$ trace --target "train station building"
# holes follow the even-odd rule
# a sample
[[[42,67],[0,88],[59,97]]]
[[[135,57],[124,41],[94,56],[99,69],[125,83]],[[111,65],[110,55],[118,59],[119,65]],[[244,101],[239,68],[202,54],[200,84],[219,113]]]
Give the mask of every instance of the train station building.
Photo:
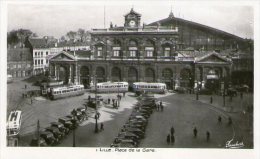
[[[161,82],[166,83],[168,89],[207,87],[218,89],[222,87],[221,84],[225,81],[230,81],[232,72],[233,63],[230,55],[239,52],[246,52],[249,47],[247,40],[226,32],[200,24],[175,17],[172,12],[166,18],[147,25],[141,23],[141,15],[132,9],[124,17],[125,21],[123,26],[116,26],[111,23],[109,28],[105,29],[92,29],[91,34],[91,51],[62,51],[58,53],[50,58],[50,75],[58,80],[62,80],[66,83],[80,83],[89,86],[92,81],[102,82],[107,81],[125,81],[131,83],[140,81],[145,82]]]

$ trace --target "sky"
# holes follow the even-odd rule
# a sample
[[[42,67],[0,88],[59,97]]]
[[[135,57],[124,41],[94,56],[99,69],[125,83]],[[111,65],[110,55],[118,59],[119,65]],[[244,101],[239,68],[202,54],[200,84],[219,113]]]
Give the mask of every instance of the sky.
[[[142,15],[141,20],[141,24],[144,23],[148,24],[161,19],[167,18],[172,8],[172,10],[175,16],[181,18],[199,23],[219,29],[244,38],[253,38],[254,36],[253,32],[254,22],[254,13],[253,8],[249,6],[233,5],[222,5],[218,6],[206,5],[179,5],[175,3],[149,4],[142,3],[138,4],[132,3],[132,5],[128,3],[103,5],[103,4],[95,5],[90,3],[84,4],[73,4],[75,5],[61,4],[56,5],[50,4],[9,4],[7,14],[8,21],[7,24],[8,31],[21,28],[29,29],[40,36],[52,36],[59,38],[70,30],[77,31],[79,27],[88,30],[95,28],[104,28],[104,20],[105,22],[105,27],[109,27],[110,22],[118,26],[122,26],[124,23],[124,15],[128,13],[133,6],[134,10]]]

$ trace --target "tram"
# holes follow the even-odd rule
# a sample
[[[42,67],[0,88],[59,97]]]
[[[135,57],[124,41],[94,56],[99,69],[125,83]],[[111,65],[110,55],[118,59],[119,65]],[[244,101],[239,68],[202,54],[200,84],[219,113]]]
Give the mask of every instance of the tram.
[[[19,134],[21,126],[22,116],[22,111],[20,110],[14,110],[16,111],[11,111],[8,118],[7,123],[7,136],[11,137],[12,136],[17,136]]]
[[[83,85],[71,85],[73,86],[61,87],[51,88],[50,98],[53,100],[56,99],[68,97],[80,95],[83,95],[85,91]]]
[[[134,84],[133,82],[132,88],[133,86],[133,91],[136,92],[145,92],[160,93],[166,93],[167,89],[166,88],[166,84],[164,83],[155,83],[139,82],[135,82]]]
[[[96,87],[95,89],[95,85],[92,84],[91,87],[91,91],[95,91],[96,88],[97,93],[102,93],[117,92],[123,93],[128,91],[128,86],[129,86],[128,82],[104,82],[102,83],[98,83],[97,82]]]

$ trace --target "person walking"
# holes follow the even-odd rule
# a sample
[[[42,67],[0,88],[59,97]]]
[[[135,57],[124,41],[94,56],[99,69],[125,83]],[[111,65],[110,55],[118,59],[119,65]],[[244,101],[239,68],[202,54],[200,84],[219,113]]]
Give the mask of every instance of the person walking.
[[[221,123],[222,121],[222,120],[221,116],[218,116],[218,123]]]
[[[168,145],[170,142],[170,134],[167,135],[167,141],[166,139]]]
[[[101,131],[105,130],[104,129],[104,125],[105,124],[101,123],[100,128]]]
[[[163,105],[161,105],[161,111],[163,111],[164,107],[163,109]]]
[[[208,130],[206,133],[206,137],[207,143],[210,139],[210,132]]]
[[[171,132],[171,136],[173,136],[175,131],[173,126],[172,125],[170,132]]]
[[[110,98],[108,98],[108,104],[110,104]]]
[[[228,117],[228,125],[231,125],[232,124],[232,120],[231,117]]]
[[[174,135],[171,135],[171,143],[174,144],[175,143],[175,139]]]
[[[193,132],[195,139],[197,136],[197,134],[198,132],[196,127],[194,127]]]

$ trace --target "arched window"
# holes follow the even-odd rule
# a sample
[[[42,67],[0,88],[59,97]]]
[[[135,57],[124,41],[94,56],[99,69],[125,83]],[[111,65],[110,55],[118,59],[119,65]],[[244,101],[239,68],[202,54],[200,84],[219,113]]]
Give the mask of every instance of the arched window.
[[[137,42],[133,40],[130,40],[129,43],[129,49],[128,47],[129,51],[129,56],[132,57],[137,57],[137,53],[138,49],[137,46]]]

